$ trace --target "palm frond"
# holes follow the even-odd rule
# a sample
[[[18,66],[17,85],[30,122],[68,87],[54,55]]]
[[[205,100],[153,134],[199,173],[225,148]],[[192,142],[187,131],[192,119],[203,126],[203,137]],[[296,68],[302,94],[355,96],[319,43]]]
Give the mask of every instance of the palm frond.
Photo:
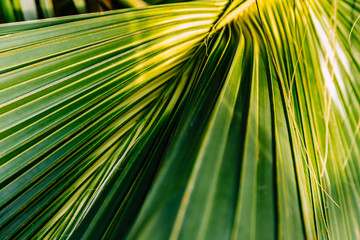
[[[318,239],[358,239],[360,235],[360,138],[360,101],[359,97],[360,61],[359,25],[360,5],[348,0],[320,1],[232,1],[218,0],[170,4],[2,25],[0,39],[0,238],[101,239]]]

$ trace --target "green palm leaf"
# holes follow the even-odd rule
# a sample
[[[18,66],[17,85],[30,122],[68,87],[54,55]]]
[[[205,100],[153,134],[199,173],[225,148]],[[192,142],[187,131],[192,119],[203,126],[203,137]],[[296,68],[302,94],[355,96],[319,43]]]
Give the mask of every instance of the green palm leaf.
[[[360,235],[360,141],[359,137],[360,121],[359,81],[360,77],[360,26],[356,23],[360,14],[360,4],[352,1],[232,1],[220,0],[170,4],[2,25],[0,32],[0,186],[0,238],[28,239],[32,238],[71,239],[288,239],[358,239]]]

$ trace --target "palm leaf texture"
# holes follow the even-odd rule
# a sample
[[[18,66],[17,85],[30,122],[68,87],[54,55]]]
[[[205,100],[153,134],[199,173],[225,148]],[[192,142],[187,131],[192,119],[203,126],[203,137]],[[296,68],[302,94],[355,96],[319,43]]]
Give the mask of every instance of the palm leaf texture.
[[[348,0],[290,1],[216,0],[168,4],[0,25],[0,239],[360,239],[360,45],[359,2]]]

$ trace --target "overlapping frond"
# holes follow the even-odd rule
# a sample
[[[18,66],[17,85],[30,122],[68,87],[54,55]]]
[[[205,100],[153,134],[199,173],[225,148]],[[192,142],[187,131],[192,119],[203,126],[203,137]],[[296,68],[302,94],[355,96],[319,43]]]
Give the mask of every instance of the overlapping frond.
[[[360,220],[359,201],[359,139],[358,135],[359,105],[357,87],[359,76],[359,62],[354,50],[360,46],[358,42],[348,42],[348,36],[359,12],[356,6],[350,11],[344,8],[332,9],[333,4],[325,5],[297,2],[273,1],[256,3],[243,12],[236,23],[242,31],[237,41],[239,46],[245,45],[240,54],[231,61],[241,71],[235,77],[231,71],[227,72],[221,92],[214,105],[198,102],[202,107],[211,109],[208,117],[200,119],[193,115],[185,115],[167,153],[164,157],[166,161],[128,238],[133,239],[149,239],[153,236],[158,239],[338,239],[358,239]],[[325,31],[332,31],[331,26],[325,23],[333,17],[332,12],[344,18],[333,24],[344,31],[323,36]],[[200,77],[199,81],[216,82],[219,77]],[[233,76],[239,86],[232,86],[233,93],[227,92]],[[187,145],[196,130],[198,136],[191,147]],[[221,36],[230,41],[236,34]],[[231,100],[224,100],[224,94]],[[348,160],[352,166],[346,166]],[[345,95],[353,100],[346,100]]]

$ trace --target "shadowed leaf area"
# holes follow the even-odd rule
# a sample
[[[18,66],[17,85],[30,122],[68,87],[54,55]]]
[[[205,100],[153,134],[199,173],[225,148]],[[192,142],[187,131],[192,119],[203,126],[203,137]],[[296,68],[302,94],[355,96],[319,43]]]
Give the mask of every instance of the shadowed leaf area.
[[[282,239],[360,239],[360,2],[353,0],[269,0],[225,0],[178,2],[173,1],[118,1],[119,6],[137,7],[38,20],[0,24],[0,239],[186,239],[249,239],[253,240]],[[25,13],[23,1],[0,0],[1,21],[31,19],[15,17]],[[50,1],[38,1],[34,6],[44,14],[33,18],[57,16],[59,9]],[[80,14],[90,10],[87,1],[70,1]],[[99,3],[103,11],[114,7],[109,0]]]

